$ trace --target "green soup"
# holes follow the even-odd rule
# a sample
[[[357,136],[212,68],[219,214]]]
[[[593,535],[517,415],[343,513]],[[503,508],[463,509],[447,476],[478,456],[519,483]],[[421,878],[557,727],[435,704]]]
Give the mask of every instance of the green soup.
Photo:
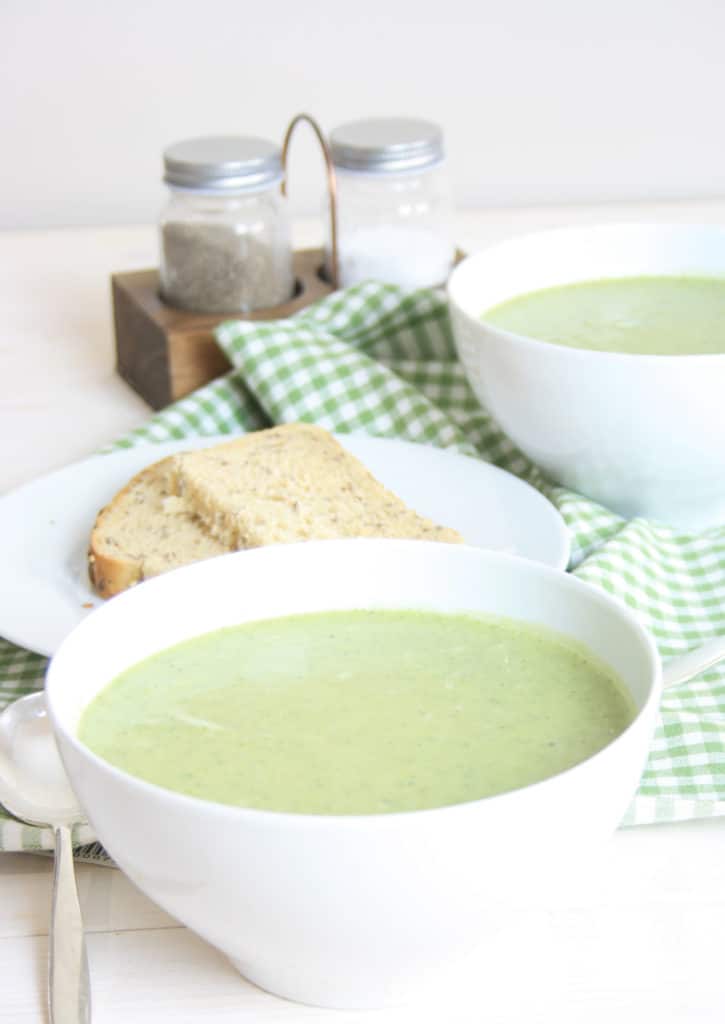
[[[94,698],[82,717],[78,735],[92,750],[123,770],[169,789],[222,803],[280,811],[326,814],[359,814],[408,811],[468,801],[527,785],[567,769],[602,748],[626,727],[635,714],[632,701],[618,678],[587,650],[550,631],[505,619],[387,610],[311,614],[263,621],[215,631],[161,652],[125,671]]]
[[[483,316],[484,321],[513,333],[564,346],[602,351],[638,354],[681,355],[725,353],[725,278],[688,276],[652,276],[605,279],[578,283],[536,291],[516,297],[489,310]]]

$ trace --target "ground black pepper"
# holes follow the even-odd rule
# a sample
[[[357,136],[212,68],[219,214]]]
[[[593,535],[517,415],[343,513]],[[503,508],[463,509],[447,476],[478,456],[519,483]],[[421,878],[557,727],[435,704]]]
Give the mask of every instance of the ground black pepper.
[[[294,283],[289,256],[272,243],[240,231],[230,224],[186,223],[169,222],[163,225],[161,233],[164,270],[162,284],[163,298],[171,305],[199,312],[250,312],[256,309],[273,307],[289,300],[293,293]]]

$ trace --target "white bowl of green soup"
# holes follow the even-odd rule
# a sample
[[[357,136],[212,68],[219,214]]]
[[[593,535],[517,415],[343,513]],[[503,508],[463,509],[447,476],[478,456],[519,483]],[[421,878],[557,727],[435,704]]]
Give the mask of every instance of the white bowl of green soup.
[[[49,711],[67,773],[94,830],[122,870],[153,900],[227,955],[244,976],[272,993],[309,1004],[346,1008],[385,1006],[421,994],[423,983],[491,939],[491,908],[535,894],[546,899],[554,883],[587,860],[619,824],[635,791],[647,755],[661,688],[660,666],[652,640],[623,605],[563,572],[510,556],[464,546],[404,541],[351,540],[279,546],[222,556],[145,582],[96,610],[68,636],[51,662],[46,684]]]
[[[640,515],[681,527],[696,529],[725,522],[725,227],[626,224],[554,230],[512,239],[466,258],[451,275],[449,292],[452,325],[459,353],[474,392],[512,440],[554,480],[591,498],[628,518]]]

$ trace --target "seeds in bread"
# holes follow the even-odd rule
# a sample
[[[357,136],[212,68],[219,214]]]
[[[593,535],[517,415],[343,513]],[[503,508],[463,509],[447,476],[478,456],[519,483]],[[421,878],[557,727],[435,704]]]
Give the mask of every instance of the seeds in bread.
[[[207,532],[226,548],[235,549],[306,540],[352,537],[375,537],[421,539],[458,543],[463,539],[455,530],[439,526],[408,508],[403,501],[385,487],[326,431],[314,425],[297,423],[267,429],[206,449],[173,455],[170,470],[172,491],[180,497],[189,513],[198,516]]]
[[[89,557],[89,570],[92,583],[101,596],[108,598],[145,579],[189,563],[227,552],[227,548],[203,529],[199,521],[170,490],[171,457],[168,457],[146,468],[135,476],[98,515],[91,535]]]

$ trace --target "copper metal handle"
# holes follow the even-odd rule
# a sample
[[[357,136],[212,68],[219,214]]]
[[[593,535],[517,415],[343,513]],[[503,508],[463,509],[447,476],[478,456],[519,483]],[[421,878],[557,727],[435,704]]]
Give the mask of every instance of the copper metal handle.
[[[287,194],[288,171],[287,166],[289,145],[294,131],[298,124],[304,121],[310,125],[316,136],[322,150],[326,165],[330,223],[330,266],[329,270],[332,287],[337,289],[339,277],[337,215],[337,186],[335,170],[328,143],[319,125],[314,118],[305,113],[300,113],[293,118],[287,128],[282,145],[281,159],[284,175],[282,186],[282,194]]]

